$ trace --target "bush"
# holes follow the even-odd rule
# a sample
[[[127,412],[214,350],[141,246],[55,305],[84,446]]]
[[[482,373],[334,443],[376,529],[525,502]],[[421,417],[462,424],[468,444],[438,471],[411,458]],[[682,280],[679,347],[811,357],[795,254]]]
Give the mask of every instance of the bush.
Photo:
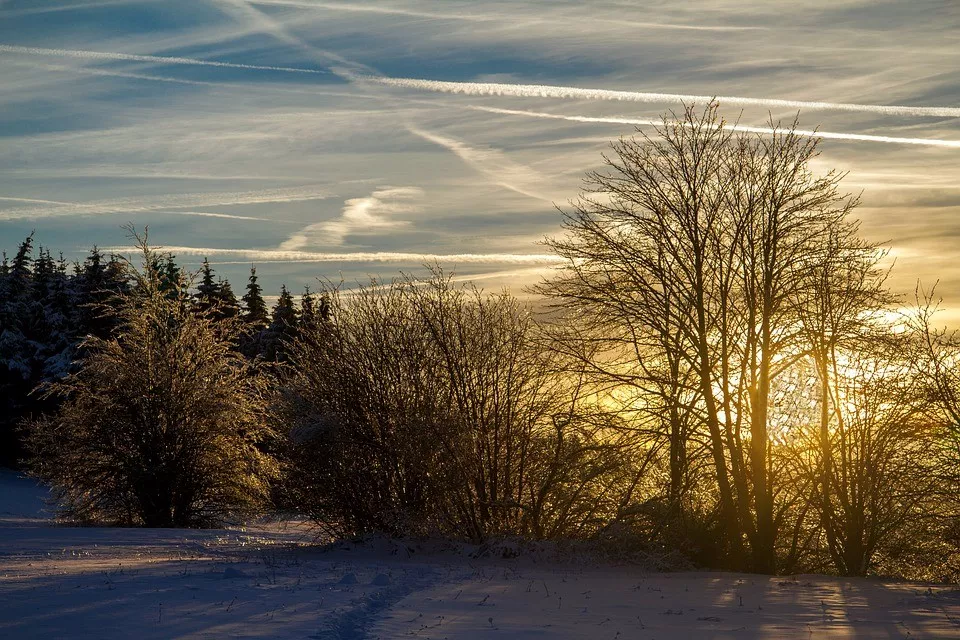
[[[179,275],[174,282],[160,271],[158,257],[142,242],[144,269],[129,269],[134,288],[116,310],[119,329],[110,339],[90,338],[83,345],[85,356],[78,371],[46,392],[65,398],[59,413],[27,424],[28,444],[33,455],[32,472],[51,486],[62,516],[76,521],[155,527],[206,527],[258,511],[268,495],[268,480],[275,473],[276,464],[257,447],[271,435],[264,418],[263,380],[232,347],[235,326],[189,309],[186,284]]]
[[[471,287],[456,287],[440,272],[428,281],[405,280],[359,289],[347,297],[331,292],[331,318],[307,333],[291,348],[291,365],[277,409],[279,422],[289,427],[291,474],[287,499],[337,535],[384,532],[395,535],[443,534],[475,541],[508,534],[535,538],[585,536],[597,530],[619,497],[611,485],[612,471],[622,463],[613,445],[602,444],[600,429],[588,426],[572,409],[576,392],[537,344],[531,314],[510,295],[485,295]]]

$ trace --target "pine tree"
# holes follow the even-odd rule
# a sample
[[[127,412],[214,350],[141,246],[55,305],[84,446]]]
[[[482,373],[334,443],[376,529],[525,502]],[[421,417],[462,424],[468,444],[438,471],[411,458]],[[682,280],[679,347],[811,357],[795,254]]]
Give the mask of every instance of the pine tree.
[[[14,298],[18,298],[26,294],[28,289],[32,274],[31,270],[33,261],[32,255],[33,245],[33,233],[31,233],[20,245],[16,254],[10,266],[11,290]]]
[[[281,332],[295,331],[299,323],[298,313],[292,296],[284,284],[282,285],[280,295],[276,304],[273,309],[272,316],[271,329]]]
[[[32,280],[33,294],[36,300],[46,300],[50,293],[53,281],[56,265],[49,251],[41,246],[39,250],[39,254],[34,263]]]
[[[119,298],[129,292],[129,283],[125,266],[115,255],[107,259],[98,247],[94,246],[82,264],[77,264],[74,268],[75,274],[73,288],[78,301],[79,315],[79,326],[77,332],[80,336],[91,335],[103,338],[108,337],[116,325],[115,318],[109,312]]]
[[[318,313],[316,298],[311,292],[309,286],[306,286],[301,297],[300,306],[300,321],[302,327],[312,327],[317,323]]]
[[[217,305],[219,292],[220,288],[214,278],[214,270],[205,256],[201,270],[201,281],[197,288],[194,298],[194,309],[201,313],[207,313]]]
[[[189,299],[184,295],[189,287],[189,280],[183,271],[175,261],[175,256],[168,254],[159,260],[157,268],[160,277],[161,289],[166,294],[172,299],[180,300],[186,303]]]
[[[240,308],[236,297],[228,280],[224,279],[218,282],[216,294],[218,305],[218,317],[223,318],[235,318],[239,316],[240,312]]]
[[[262,354],[266,360],[273,362],[286,361],[287,347],[297,335],[300,319],[293,297],[285,285],[282,285],[280,295],[277,302],[272,311],[272,317],[270,325],[264,333],[261,350]]]
[[[243,321],[251,331],[258,331],[265,327],[268,323],[269,319],[267,307],[262,296],[262,289],[258,283],[258,279],[255,267],[251,267],[251,270],[245,294],[242,298],[245,309],[242,317]]]

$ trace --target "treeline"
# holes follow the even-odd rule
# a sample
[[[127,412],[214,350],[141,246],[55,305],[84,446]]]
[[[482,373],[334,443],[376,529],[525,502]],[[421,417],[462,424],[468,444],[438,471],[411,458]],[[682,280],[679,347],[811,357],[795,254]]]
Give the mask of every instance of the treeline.
[[[285,288],[269,317],[254,274],[239,302],[207,263],[194,278],[140,238],[140,260],[89,258],[69,275],[61,260],[54,265],[58,286],[43,285],[42,255],[31,267],[28,240],[3,272],[4,291],[16,289],[21,302],[4,313],[4,344],[45,343],[37,324],[63,326],[59,349],[30,347],[3,374],[17,380],[22,433],[31,470],[52,485],[64,517],[79,521],[155,526],[208,526],[271,510],[306,515],[330,535],[444,536],[479,541],[497,537],[589,541],[624,557],[636,554],[699,566],[774,573],[827,572],[956,580],[960,572],[960,339],[936,327],[934,295],[919,288],[909,301],[888,290],[886,251],[861,237],[853,215],[858,201],[840,191],[841,174],[812,172],[819,142],[786,127],[767,137],[730,131],[713,106],[666,119],[655,135],[621,139],[576,203],[563,212],[565,233],[547,244],[565,261],[537,286],[532,303],[458,283],[437,266],[425,278],[405,277],[346,290],[327,285],[296,302]],[[83,283],[95,261],[111,276],[95,287]]]

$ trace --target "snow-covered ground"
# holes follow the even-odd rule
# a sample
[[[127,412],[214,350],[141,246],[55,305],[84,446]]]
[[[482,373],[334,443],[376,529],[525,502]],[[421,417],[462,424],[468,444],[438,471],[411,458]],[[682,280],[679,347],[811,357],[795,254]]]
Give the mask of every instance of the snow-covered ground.
[[[775,577],[699,572],[656,574],[625,566],[593,566],[572,560],[547,560],[543,553],[517,558],[473,557],[468,547],[411,545],[384,541],[319,549],[302,528],[274,525],[212,531],[54,527],[42,506],[43,489],[8,472],[0,472],[0,638],[454,638],[665,639],[856,638],[960,638],[960,590],[935,585],[813,576]]]

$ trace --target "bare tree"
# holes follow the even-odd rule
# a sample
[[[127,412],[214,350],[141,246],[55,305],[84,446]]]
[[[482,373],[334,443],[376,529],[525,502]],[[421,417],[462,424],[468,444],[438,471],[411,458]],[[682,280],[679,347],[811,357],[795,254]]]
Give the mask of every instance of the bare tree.
[[[835,353],[831,360],[830,407],[831,419],[826,435],[821,428],[797,426],[802,436],[797,452],[806,458],[812,489],[811,505],[820,512],[819,527],[833,568],[842,575],[862,576],[870,572],[906,530],[919,531],[919,525],[936,511],[934,503],[939,492],[935,458],[929,455],[930,446],[935,441],[936,427],[930,419],[921,379],[910,372],[908,336],[885,333],[872,341],[863,340]]]
[[[840,174],[812,175],[807,164],[817,153],[817,140],[795,134],[796,122],[766,137],[732,132],[719,117],[716,103],[699,112],[689,106],[680,117],[665,118],[655,135],[624,139],[613,145],[613,157],[606,159],[607,171],[590,173],[587,190],[565,215],[566,236],[547,243],[568,262],[564,271],[538,289],[569,314],[564,320],[585,325],[591,338],[603,347],[577,351],[605,356],[606,360],[591,356],[589,365],[600,377],[657,393],[664,402],[690,414],[708,443],[730,566],[746,566],[742,541],[749,542],[752,569],[767,572],[776,570],[776,542],[781,519],[776,514],[769,426],[771,384],[804,355],[794,298],[806,284],[810,249],[845,221],[857,202],[839,193]],[[672,428],[671,447],[679,452],[694,435]]]

